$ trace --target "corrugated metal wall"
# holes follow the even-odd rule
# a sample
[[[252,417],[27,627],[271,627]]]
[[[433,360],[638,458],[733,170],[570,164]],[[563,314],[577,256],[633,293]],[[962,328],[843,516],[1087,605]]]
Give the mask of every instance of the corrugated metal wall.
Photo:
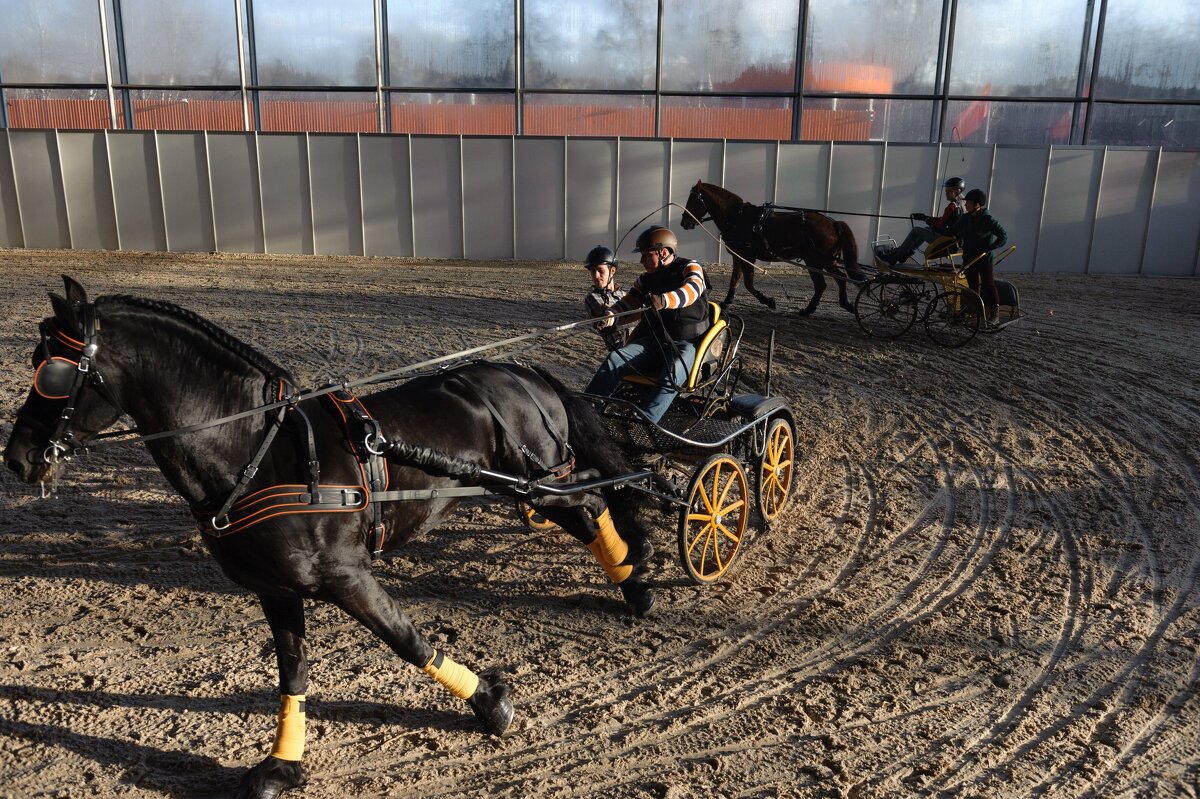
[[[614,244],[647,214],[650,221],[677,224],[681,212],[666,203],[685,203],[689,187],[698,179],[724,184],[753,203],[768,201],[825,209],[851,224],[864,257],[878,235],[902,236],[908,229],[907,213],[938,211],[942,178],[953,173],[990,193],[992,210],[1019,248],[1002,270],[1195,276],[1200,255],[1200,207],[1191,191],[1200,181],[1200,152],[1137,148],[901,145],[856,142],[810,143],[690,140],[264,133],[0,130],[0,246],[451,257],[581,258],[594,243]],[[721,256],[712,240],[695,230],[680,237],[690,255],[714,261]]]

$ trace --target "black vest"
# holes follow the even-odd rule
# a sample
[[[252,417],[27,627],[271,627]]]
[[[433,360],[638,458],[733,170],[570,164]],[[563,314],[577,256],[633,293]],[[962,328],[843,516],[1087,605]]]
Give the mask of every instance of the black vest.
[[[709,328],[709,312],[707,291],[709,287],[706,274],[704,274],[704,290],[695,302],[682,308],[662,309],[660,313],[667,336],[672,340],[692,340],[702,335]],[[664,294],[682,288],[686,281],[686,267],[695,261],[677,255],[670,264],[654,272],[645,272],[640,276],[639,280],[643,294]]]

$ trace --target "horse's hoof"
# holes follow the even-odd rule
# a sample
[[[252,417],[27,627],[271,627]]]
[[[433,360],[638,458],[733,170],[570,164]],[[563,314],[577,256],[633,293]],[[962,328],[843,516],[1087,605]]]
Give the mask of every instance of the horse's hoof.
[[[305,782],[301,762],[283,760],[270,755],[267,758],[252,768],[243,776],[236,795],[237,799],[274,799],[287,789],[299,787]]]
[[[644,618],[649,615],[656,602],[653,590],[640,580],[630,580],[620,586],[625,600],[634,614],[638,618]]]
[[[489,669],[479,673],[479,684],[473,696],[467,702],[489,733],[501,737],[511,724],[514,716],[514,708],[508,696],[509,692],[508,686],[503,682],[500,672],[495,669]]]
[[[773,298],[769,298],[762,303],[767,306],[771,310],[775,310],[777,306],[776,302]]]
[[[724,311],[728,310],[732,306],[733,302],[730,298],[719,302],[719,307]]]
[[[806,308],[798,311],[797,314],[798,316],[805,317],[812,315],[815,310],[816,309]]]
[[[855,306],[850,303],[840,303],[841,307],[842,307],[848,312],[852,314],[856,312]]]

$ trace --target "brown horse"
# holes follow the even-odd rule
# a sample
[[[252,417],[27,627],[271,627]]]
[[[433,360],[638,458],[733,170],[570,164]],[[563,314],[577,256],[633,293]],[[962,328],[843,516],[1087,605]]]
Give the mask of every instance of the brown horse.
[[[721,305],[727,306],[732,303],[739,280],[744,276],[747,290],[762,303],[773,309],[776,305],[774,299],[755,289],[753,284],[754,262],[803,261],[809,270],[815,292],[808,305],[798,313],[804,317],[813,313],[826,287],[825,273],[833,273],[839,288],[839,304],[853,314],[854,306],[847,297],[846,278],[857,281],[865,279],[857,261],[857,243],[848,225],[811,210],[774,211],[770,206],[756,206],[743,201],[739,196],[719,186],[698,181],[690,192],[680,224],[683,229],[690,230],[709,218],[716,224],[733,259],[733,271],[728,292]]]

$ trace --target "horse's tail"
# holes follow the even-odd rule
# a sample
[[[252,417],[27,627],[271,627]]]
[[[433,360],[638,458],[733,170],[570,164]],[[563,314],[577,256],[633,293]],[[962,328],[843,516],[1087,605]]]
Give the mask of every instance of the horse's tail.
[[[615,443],[592,404],[567,388],[556,378],[543,369],[535,366],[533,370],[552,387],[559,397],[568,418],[568,442],[575,453],[578,467],[596,469],[602,477],[615,477],[635,471],[627,456]],[[649,535],[637,515],[642,505],[640,493],[633,489],[617,488],[606,488],[602,492],[616,528],[634,552],[648,552]]]
[[[850,279],[858,281],[867,279],[858,262],[858,250],[856,240],[852,231],[848,224],[842,221],[834,222],[838,235],[838,240],[845,270]]]

